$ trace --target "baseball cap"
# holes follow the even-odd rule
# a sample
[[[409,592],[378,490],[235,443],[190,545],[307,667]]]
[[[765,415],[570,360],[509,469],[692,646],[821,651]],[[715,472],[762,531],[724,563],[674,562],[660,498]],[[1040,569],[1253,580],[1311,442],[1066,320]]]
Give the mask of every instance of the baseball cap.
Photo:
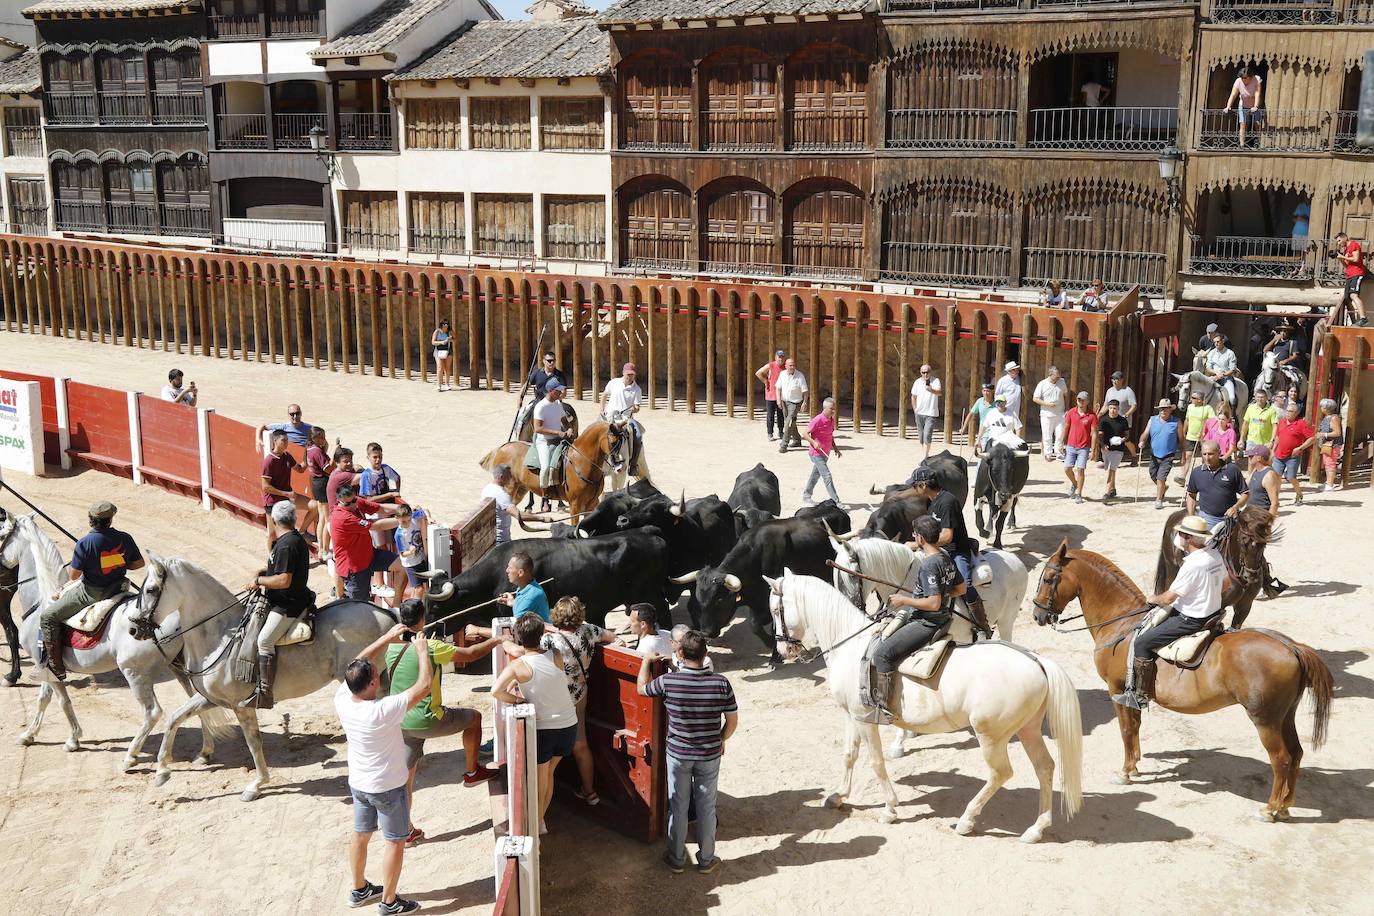
[[[1270,450],[1266,445],[1260,444],[1252,444],[1246,449],[1245,453],[1246,457],[1254,457],[1269,458],[1271,454]]]
[[[1089,394],[1085,391],[1079,391],[1076,396],[1076,399],[1081,400],[1089,400]]]
[[[1007,403],[1007,396],[1004,394],[997,394],[994,399],[994,403]]]
[[[101,501],[92,504],[88,510],[88,515],[92,518],[102,520],[112,519],[117,512],[117,508],[111,503],[107,501]]]
[[[1207,325],[1206,330],[1207,333],[1215,333],[1218,329],[1218,325],[1215,323],[1211,323]]]
[[[631,362],[628,362],[623,365],[622,370],[622,374],[626,372],[637,371],[635,364]]]
[[[560,391],[565,391],[567,390],[565,385],[554,380],[552,383],[546,385],[545,388],[546,392],[555,390]]]
[[[994,388],[994,384],[990,382],[986,382],[982,384],[982,390],[990,390]]]
[[[913,480],[914,484],[923,484],[932,482],[936,479],[932,469],[923,465],[916,469],[913,476]]]
[[[775,357],[781,357],[785,356],[785,350],[781,349],[775,350]]]

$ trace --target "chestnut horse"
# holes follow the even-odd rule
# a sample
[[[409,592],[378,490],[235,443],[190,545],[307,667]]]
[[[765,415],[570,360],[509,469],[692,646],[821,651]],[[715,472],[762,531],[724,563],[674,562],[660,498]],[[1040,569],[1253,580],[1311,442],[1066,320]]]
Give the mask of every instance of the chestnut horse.
[[[1269,755],[1273,773],[1271,796],[1260,818],[1271,821],[1286,817],[1295,800],[1302,749],[1295,722],[1298,705],[1306,689],[1311,689],[1314,702],[1313,746],[1320,749],[1326,738],[1333,688],[1331,671],[1313,649],[1272,630],[1252,629],[1226,632],[1215,639],[1198,669],[1187,670],[1162,662],[1157,670],[1155,703],[1183,714],[1205,714],[1234,704],[1244,707]],[[1036,624],[1057,626],[1062,611],[1074,598],[1079,601],[1086,630],[1094,634],[1094,663],[1110,694],[1122,694],[1129,664],[1129,633],[1147,610],[1144,595],[1118,567],[1096,552],[1069,549],[1065,540],[1046,562],[1034,598]],[[1115,709],[1125,749],[1123,769],[1112,780],[1122,785],[1138,775],[1140,711],[1117,705]]]
[[[1245,508],[1228,521],[1221,534],[1214,539],[1214,546],[1222,557],[1231,585],[1223,596],[1222,606],[1232,608],[1231,628],[1238,629],[1243,626],[1259,593],[1267,584],[1270,572],[1265,557],[1265,546],[1280,539],[1282,531],[1276,531],[1268,511],[1256,508]],[[1186,514],[1186,510],[1181,509],[1172,513],[1165,523],[1156,570],[1154,586],[1156,594],[1165,591],[1176,575],[1182,563],[1183,554],[1172,542],[1173,531]]]
[[[518,441],[509,442],[487,453],[478,464],[488,470],[498,464],[508,464],[512,470],[511,498],[516,504],[528,493],[536,493],[543,497],[557,497],[567,501],[574,524],[586,513],[595,508],[601,497],[607,472],[615,472],[626,462],[630,445],[629,432],[624,421],[617,424],[600,421],[592,424],[569,444],[563,452],[563,483],[552,486],[547,493],[539,485],[539,471],[525,468],[526,453],[533,445]]]

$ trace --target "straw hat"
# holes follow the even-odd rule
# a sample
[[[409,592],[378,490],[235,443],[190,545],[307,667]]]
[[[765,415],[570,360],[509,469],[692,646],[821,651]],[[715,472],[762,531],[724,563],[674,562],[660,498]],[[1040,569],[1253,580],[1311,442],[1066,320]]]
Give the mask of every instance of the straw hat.
[[[1211,526],[1201,516],[1187,516],[1176,525],[1174,530],[1185,535],[1206,539],[1212,536]]]

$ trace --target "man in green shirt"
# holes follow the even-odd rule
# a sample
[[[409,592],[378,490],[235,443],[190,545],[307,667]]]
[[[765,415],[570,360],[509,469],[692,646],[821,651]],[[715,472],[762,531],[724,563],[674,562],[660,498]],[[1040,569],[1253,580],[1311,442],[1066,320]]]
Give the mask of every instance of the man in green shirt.
[[[994,409],[996,405],[994,399],[994,385],[990,382],[982,384],[982,396],[971,405],[960,430],[968,435],[970,442],[975,442],[975,456],[977,452],[976,439],[980,430],[984,415]]]
[[[1275,435],[1278,416],[1277,408],[1269,401],[1268,391],[1263,388],[1255,392],[1255,400],[1248,405],[1243,417],[1240,433],[1240,448],[1243,452],[1248,445],[1261,445],[1272,448]]]
[[[453,661],[472,662],[489,654],[501,640],[490,638],[474,646],[460,647],[439,639],[428,639],[429,652],[436,675],[429,696],[407,712],[401,723],[408,771],[407,792],[413,798],[413,783],[426,739],[462,733],[466,762],[463,784],[470,787],[483,783],[497,775],[497,771],[481,765],[478,760],[482,728],[481,714],[476,710],[462,707],[445,707],[442,702],[440,673],[443,665]],[[403,693],[414,685],[419,675],[419,659],[411,643],[388,646],[384,662],[389,675],[389,693],[393,695]],[[422,632],[426,621],[424,601],[410,598],[398,607],[399,621],[414,633]],[[424,839],[424,832],[412,824],[407,846]]]

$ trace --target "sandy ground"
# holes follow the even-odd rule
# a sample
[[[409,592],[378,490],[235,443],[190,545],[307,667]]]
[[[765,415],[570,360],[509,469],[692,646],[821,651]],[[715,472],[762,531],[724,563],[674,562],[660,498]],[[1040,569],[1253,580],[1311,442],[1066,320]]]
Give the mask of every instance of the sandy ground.
[[[1085,720],[1085,810],[1033,848],[1014,839],[1034,819],[1034,776],[1021,752],[1013,748],[1014,779],[987,807],[977,836],[957,837],[952,825],[983,779],[982,759],[970,734],[922,737],[892,769],[902,798],[901,822],[877,823],[879,794],[861,758],[853,809],[832,812],[819,802],[839,771],[842,718],[827,694],[819,663],[768,671],[757,639],[738,621],[712,651],[740,697],[741,724],[722,769],[720,853],[726,864],[712,876],[666,874],[658,853],[556,806],[544,850],[544,898],[549,913],[964,912],[1133,912],[1160,906],[1191,911],[1368,912],[1374,773],[1368,747],[1374,703],[1370,591],[1369,490],[1310,496],[1306,508],[1281,512],[1288,536],[1270,559],[1293,588],[1279,600],[1259,602],[1250,619],[1314,645],[1333,669],[1338,687],[1328,746],[1305,757],[1294,823],[1267,826],[1252,819],[1269,793],[1270,769],[1254,730],[1237,707],[1200,718],[1153,711],[1145,717],[1143,782],[1123,788],[1108,782],[1122,752],[1109,701],[1089,662],[1089,638],[1038,629],[1023,608],[1016,640],[1065,664],[1078,686]],[[0,869],[10,884],[0,911],[56,913],[313,913],[341,911],[348,882],[344,851],[350,823],[343,744],[325,691],[261,716],[274,782],[259,802],[241,803],[249,756],[240,739],[229,739],[209,768],[191,768],[199,730],[182,730],[173,780],[154,789],[149,762],[127,776],[116,769],[137,719],[120,677],[79,682],[73,698],[87,738],[81,753],[63,751],[68,729],[54,703],[37,745],[24,749],[12,740],[32,712],[37,691],[28,679],[0,694],[0,781]],[[357,447],[376,437],[414,498],[448,521],[471,506],[484,478],[475,461],[509,428],[513,393],[439,392],[419,384],[0,334],[0,364],[28,371],[71,374],[83,381],[156,391],[171,363],[199,382],[203,404],[248,421],[282,420],[287,399],[303,403],[306,417]],[[401,890],[437,913],[483,913],[492,898],[492,849],[486,792],[460,786],[461,751],[455,742],[433,747],[419,778],[416,817],[431,839],[407,854]],[[191,557],[236,586],[264,552],[258,531],[179,497],[86,471],[64,479],[14,481],[71,528],[92,499],[109,497],[121,506],[120,521],[148,549]],[[1089,470],[1089,503],[1077,507],[1064,498],[1062,473],[1036,458],[1012,548],[1033,568],[1064,538],[1112,557],[1141,584],[1149,584],[1163,515],[1149,504],[1102,506],[1103,471]],[[735,474],[762,459],[783,479],[785,512],[795,509],[808,464],[801,452],[782,457],[765,442],[761,422],[661,412],[647,413],[649,452],[660,485],[692,495],[728,491]],[[842,497],[860,503],[869,483],[901,479],[920,453],[913,443],[861,434],[835,469]],[[445,674],[445,697],[490,711],[484,677]],[[159,689],[165,705],[176,706],[181,691],[171,683]]]

